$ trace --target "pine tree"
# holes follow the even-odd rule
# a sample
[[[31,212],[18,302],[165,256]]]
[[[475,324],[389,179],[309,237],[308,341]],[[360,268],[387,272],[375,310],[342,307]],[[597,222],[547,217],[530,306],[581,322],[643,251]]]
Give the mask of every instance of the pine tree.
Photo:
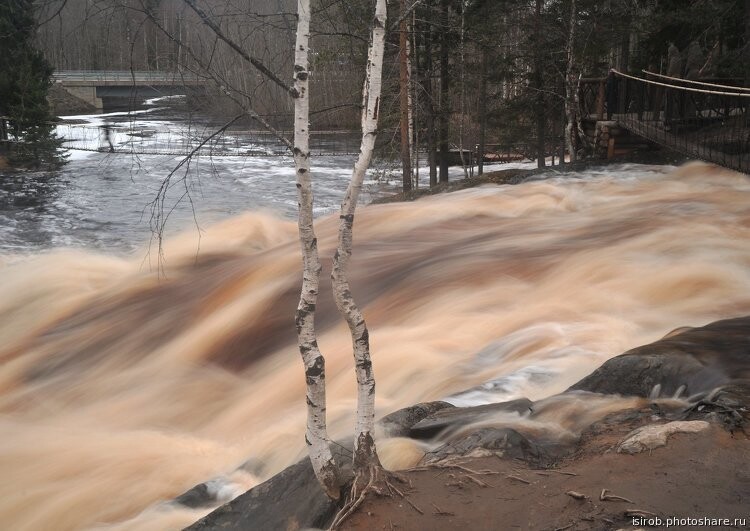
[[[34,47],[34,36],[36,29],[32,0],[4,0],[0,5],[0,48],[3,52],[0,57],[0,115],[9,118],[10,132],[17,142],[8,150],[8,159],[12,165],[36,168],[47,168],[57,166],[65,162],[65,157],[61,152],[62,139],[55,135],[54,126],[50,122],[52,118],[46,96],[51,83],[52,68],[39,50]]]

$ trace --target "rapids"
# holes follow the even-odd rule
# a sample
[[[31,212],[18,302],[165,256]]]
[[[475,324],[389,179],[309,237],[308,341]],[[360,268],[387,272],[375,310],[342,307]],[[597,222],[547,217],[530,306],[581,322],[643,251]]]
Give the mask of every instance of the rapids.
[[[167,240],[163,277],[145,267],[146,249],[124,258],[81,251],[58,251],[6,262],[0,285],[0,523],[14,531],[49,529],[180,529],[209,511],[175,506],[167,502],[197,483],[223,475],[231,478],[221,495],[230,498],[303,456],[304,376],[296,347],[293,318],[301,267],[295,223],[267,214],[247,213],[209,227],[197,250],[193,233]],[[679,169],[640,166],[553,176],[515,186],[488,186],[402,203],[368,206],[357,212],[352,287],[368,321],[375,366],[378,416],[417,402],[445,398],[461,406],[522,397],[537,399],[562,391],[613,355],[660,338],[674,329],[750,313],[750,182],[747,177],[695,162]],[[355,390],[348,330],[336,313],[327,282],[323,283],[318,311],[319,343],[327,361],[328,409],[331,436],[342,438],[352,434]],[[317,228],[327,278],[337,229],[335,215],[318,219]],[[554,411],[547,410],[541,422],[554,423]]]

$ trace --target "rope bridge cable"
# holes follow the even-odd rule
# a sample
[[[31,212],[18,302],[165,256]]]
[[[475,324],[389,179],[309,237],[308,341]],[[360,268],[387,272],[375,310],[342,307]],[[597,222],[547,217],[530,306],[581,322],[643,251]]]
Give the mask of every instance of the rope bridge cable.
[[[684,154],[750,174],[750,93],[713,90],[681,86],[637,77],[614,70],[619,80],[613,117],[618,123],[637,135]]]
[[[731,89],[738,92],[750,92],[750,88],[746,87],[711,83],[668,76],[662,74],[651,72],[646,70],[642,70],[645,74],[659,78],[666,79],[683,83],[718,88],[722,88]]]
[[[746,98],[750,98],[750,94],[743,94],[735,92],[710,91],[708,90],[686,87],[649,80],[623,73],[613,69],[616,75],[641,82],[679,90],[687,91],[699,93],[719,95],[734,96]]]

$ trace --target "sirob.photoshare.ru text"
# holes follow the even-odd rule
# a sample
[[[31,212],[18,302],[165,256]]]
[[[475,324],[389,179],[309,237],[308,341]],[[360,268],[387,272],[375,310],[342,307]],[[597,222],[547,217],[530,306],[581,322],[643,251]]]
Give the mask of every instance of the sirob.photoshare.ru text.
[[[663,518],[655,516],[653,517],[632,517],[632,526],[655,527],[662,527],[666,528],[673,527],[708,527],[719,526],[742,527],[747,526],[750,518],[725,518],[703,517],[667,517]]]

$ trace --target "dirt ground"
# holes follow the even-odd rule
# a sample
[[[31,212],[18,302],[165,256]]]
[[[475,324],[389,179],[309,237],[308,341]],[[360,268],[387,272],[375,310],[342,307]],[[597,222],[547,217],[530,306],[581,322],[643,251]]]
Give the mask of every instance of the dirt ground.
[[[750,440],[743,434],[732,434],[714,425],[703,433],[677,434],[669,438],[668,446],[635,455],[617,454],[613,448],[630,428],[623,428],[597,434],[584,441],[576,455],[559,462],[554,468],[534,470],[519,460],[508,460],[495,457],[464,458],[456,462],[456,466],[443,466],[404,472],[405,483],[395,481],[394,485],[406,496],[370,498],[342,525],[342,529],[427,530],[558,530],[666,529],[686,529],[750,529]],[[718,525],[698,525],[698,521],[667,522],[669,518],[707,518],[730,519]]]

